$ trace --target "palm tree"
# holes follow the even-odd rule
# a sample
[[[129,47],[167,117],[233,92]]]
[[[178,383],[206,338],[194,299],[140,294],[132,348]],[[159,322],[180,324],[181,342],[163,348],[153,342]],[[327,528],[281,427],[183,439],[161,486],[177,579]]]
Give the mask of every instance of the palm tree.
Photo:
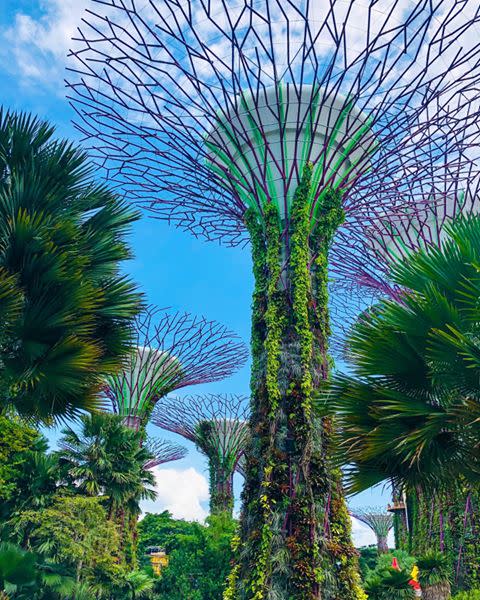
[[[36,559],[35,555],[22,549],[14,544],[7,542],[0,542],[0,593],[5,590],[5,585],[9,591],[16,592],[18,588],[34,584],[37,578],[36,563]]]
[[[480,423],[477,419],[480,415],[480,279],[478,272],[480,261],[480,217],[460,218],[447,228],[448,235],[439,248],[432,247],[413,254],[409,258],[392,264],[392,281],[406,290],[400,300],[383,300],[359,319],[348,340],[348,357],[353,375],[337,374],[319,403],[327,401],[335,408],[341,427],[341,452],[346,454],[344,462],[354,464],[348,475],[350,491],[359,491],[387,479],[393,480],[400,488],[406,484],[429,490],[449,485],[461,476],[470,481],[478,481],[480,476]]]
[[[123,425],[121,417],[105,413],[82,416],[80,432],[75,431],[71,428],[64,429],[60,445],[61,449],[58,453],[59,465],[64,478],[77,488],[79,492],[93,496],[101,495],[105,497],[106,507],[109,519],[114,520],[118,523],[123,540],[123,549],[128,563],[134,562],[134,554],[136,539],[136,522],[140,511],[139,502],[144,499],[155,499],[156,494],[153,488],[155,481],[154,475],[146,466],[152,456],[146,448],[141,446],[141,437],[143,433],[132,430]]]
[[[480,308],[478,300],[480,296],[480,217],[461,217],[446,228],[446,236],[440,246],[423,249],[391,265],[392,281],[403,291],[397,300],[383,300],[360,317],[348,340],[348,356],[352,374],[334,376],[320,402],[321,407],[334,407],[339,424],[338,449],[347,470],[347,486],[352,493],[384,481],[392,480],[395,491],[406,494],[405,518],[410,528],[409,549],[417,554],[431,547],[449,553],[450,571],[458,579],[473,580],[478,576],[480,548],[476,537],[480,470]]]
[[[131,255],[123,238],[138,214],[102,185],[92,182],[93,166],[88,165],[86,153],[65,141],[54,139],[54,127],[31,116],[5,112],[0,109],[0,316],[2,323],[0,335],[0,409],[11,405],[20,413],[43,419],[76,415],[79,409],[92,409],[98,405],[98,391],[105,375],[115,372],[129,346],[131,320],[139,310],[140,297],[131,281],[119,272],[120,263]]]
[[[409,574],[404,571],[395,570],[391,567],[380,573],[376,573],[367,578],[365,585],[365,590],[370,600],[415,600],[415,593],[413,589],[409,584],[410,578]]]
[[[417,565],[419,569],[419,578],[422,590],[422,596],[423,600],[449,600],[451,591],[450,580],[450,570],[448,562],[445,556],[437,552],[429,552],[417,560]]]

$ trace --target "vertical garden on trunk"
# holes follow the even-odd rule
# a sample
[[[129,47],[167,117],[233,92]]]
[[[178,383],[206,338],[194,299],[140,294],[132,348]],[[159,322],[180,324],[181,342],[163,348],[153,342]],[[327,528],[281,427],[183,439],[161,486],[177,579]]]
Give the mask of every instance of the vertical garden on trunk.
[[[266,207],[262,223],[258,214],[251,210],[246,215],[246,223],[252,239],[252,254],[255,279],[252,322],[252,414],[250,424],[254,437],[247,453],[246,479],[243,500],[245,508],[240,530],[241,552],[249,559],[240,561],[245,572],[237,571],[244,590],[240,591],[241,597],[266,598],[269,586],[280,593],[287,590],[292,597],[309,599],[317,597],[322,586],[333,586],[336,591],[329,596],[347,599],[359,597],[355,551],[349,541],[349,518],[340,488],[340,474],[331,469],[328,459],[329,437],[333,423],[317,418],[312,410],[312,392],[321,380],[328,376],[329,363],[328,348],[329,322],[327,280],[328,253],[333,236],[344,218],[340,194],[331,190],[326,193],[318,214],[316,229],[310,233],[309,201],[312,167],[307,165],[293,199],[290,223],[289,247],[285,249],[279,212],[273,203]],[[284,259],[286,276],[281,278]]]

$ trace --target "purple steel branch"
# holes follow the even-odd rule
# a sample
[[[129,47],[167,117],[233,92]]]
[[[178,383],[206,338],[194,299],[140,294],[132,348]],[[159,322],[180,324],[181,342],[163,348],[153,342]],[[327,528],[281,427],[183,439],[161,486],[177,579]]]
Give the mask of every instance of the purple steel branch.
[[[161,439],[153,439],[149,437],[145,443],[145,445],[149,451],[154,457],[145,464],[145,468],[150,469],[156,466],[170,462],[183,459],[187,455],[188,451],[183,446]]]
[[[154,214],[196,234],[234,244],[246,242],[244,213],[247,207],[237,191],[246,184],[210,154],[204,140],[223,118],[248,151],[256,149],[249,133],[235,116],[239,94],[247,93],[260,104],[267,89],[284,81],[298,100],[309,84],[314,84],[310,100],[324,106],[329,98],[342,98],[343,109],[351,104],[365,115],[379,144],[366,166],[352,178],[339,183],[348,217],[343,229],[362,227],[380,214],[384,218],[404,212],[406,206],[426,201],[420,190],[415,188],[428,174],[440,148],[448,148],[449,160],[469,169],[464,147],[458,143],[458,134],[464,130],[463,144],[470,148],[478,140],[475,128],[478,78],[480,41],[472,41],[480,10],[474,1],[457,3],[446,0],[413,2],[407,7],[400,0],[362,5],[334,2],[327,6],[305,0],[250,0],[244,3],[162,0],[147,3],[141,10],[133,0],[93,0],[98,9],[89,11],[72,54],[77,81],[70,81],[71,98],[78,115],[77,127],[92,143],[97,161],[107,169],[109,179],[127,191],[130,198],[149,208]],[[251,188],[245,190],[263,212],[259,194],[271,197],[267,182],[267,165],[274,165],[286,180],[299,177],[298,167],[288,174],[283,153],[280,161],[269,146],[265,130],[257,129],[266,151],[263,165],[253,151]],[[314,157],[311,143],[305,158],[323,166],[311,210],[313,215],[323,189],[331,184],[333,156],[327,156],[327,137],[323,154]],[[271,115],[280,130],[284,129],[279,100]],[[232,164],[240,159],[227,144],[220,149]],[[296,122],[296,143],[307,125],[314,127],[319,123]],[[332,248],[332,264],[342,265],[345,257]],[[354,132],[346,128],[341,144],[346,149]],[[212,162],[222,174],[214,173],[208,162]]]
[[[153,308],[148,308],[137,317],[135,325],[136,337],[134,348],[137,355],[136,367],[144,371],[144,377],[133,377],[129,365],[116,376],[115,387],[107,386],[104,391],[112,403],[114,412],[136,419],[142,420],[161,396],[184,387],[221,380],[228,377],[245,364],[248,357],[248,349],[241,339],[226,327],[214,321],[180,312],[167,312]],[[152,374],[161,367],[161,386],[152,386]],[[121,392],[126,390],[128,397],[123,399]]]
[[[351,105],[363,113],[379,145],[358,171],[336,183],[343,194],[346,219],[338,231],[330,253],[332,320],[341,333],[352,304],[367,305],[372,296],[398,293],[387,280],[385,257],[373,240],[389,237],[388,223],[406,223],[411,216],[444,199],[470,179],[473,168],[471,157],[479,143],[478,113],[480,61],[479,4],[474,0],[457,3],[446,0],[355,2],[315,2],[307,0],[184,1],[168,0],[145,1],[140,7],[134,0],[93,0],[71,54],[70,98],[77,114],[76,124],[111,183],[155,215],[197,235],[234,245],[247,243],[244,214],[247,207],[241,189],[262,214],[261,196],[271,201],[267,169],[275,167],[284,179],[284,191],[299,174],[300,163],[288,172],[284,150],[279,158],[269,145],[268,134],[258,122],[258,145],[265,147],[265,159],[261,161],[250,132],[236,117],[240,95],[247,94],[260,106],[269,87],[286,84],[294,98],[301,99],[311,84],[310,101],[328,106],[328,121],[333,111],[332,98],[337,98],[344,109]],[[251,161],[251,179],[246,183],[211,154],[205,141],[224,119],[245,150],[226,144],[218,148],[229,162]],[[313,141],[304,154],[321,171],[311,208],[313,215],[323,189],[332,183],[333,155],[327,156],[328,135],[321,154],[313,151]],[[277,90],[277,107],[270,107],[272,121],[284,137],[287,121],[294,130],[295,149],[306,126],[313,130],[319,123],[320,110],[312,123],[282,113]],[[348,160],[348,143],[357,130],[347,128],[338,141],[345,150],[344,161]],[[288,217],[284,225],[284,236],[288,236]]]

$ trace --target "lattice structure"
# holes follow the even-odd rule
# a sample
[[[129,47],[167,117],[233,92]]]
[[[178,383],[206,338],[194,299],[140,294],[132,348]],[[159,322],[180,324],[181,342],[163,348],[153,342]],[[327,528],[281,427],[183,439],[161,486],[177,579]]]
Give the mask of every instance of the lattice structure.
[[[145,445],[153,456],[151,460],[146,463],[145,467],[148,469],[170,462],[183,459],[187,455],[187,451],[183,446],[161,439],[153,439],[149,437],[146,441]]]
[[[158,402],[152,416],[152,422],[163,429],[176,433],[195,443],[197,447],[208,459],[210,476],[210,505],[212,514],[227,511],[231,513],[233,506],[233,476],[239,460],[245,449],[249,436],[247,420],[248,414],[248,398],[236,395],[208,395],[204,396],[189,396],[185,398],[166,398]]]
[[[363,509],[356,509],[355,511],[351,511],[351,515],[356,519],[367,525],[375,534],[377,541],[378,553],[384,553],[388,552],[388,535],[393,526],[393,515],[385,511],[379,507],[368,507]]]
[[[337,2],[332,4],[271,0],[239,2],[161,1],[140,6],[132,0],[94,0],[76,45],[71,69],[79,75],[70,77],[71,98],[78,115],[77,126],[91,144],[98,162],[107,169],[109,179],[159,216],[197,234],[235,244],[246,242],[244,212],[250,206],[262,215],[266,203],[275,202],[286,216],[285,236],[292,196],[306,162],[314,164],[314,183],[309,200],[312,228],[327,187],[342,189],[347,218],[340,232],[401,212],[425,197],[424,182],[441,153],[452,164],[468,163],[464,152],[476,142],[475,114],[478,41],[475,26],[480,14],[476,1],[453,4],[445,0],[414,2]],[[449,172],[445,168],[436,185],[456,184]],[[342,264],[344,256],[332,248],[331,264]]]
[[[348,274],[352,280],[351,290],[358,293],[358,286],[368,291],[364,296],[370,294],[372,298],[380,296],[398,297],[399,290],[389,281],[389,264],[391,260],[400,260],[413,251],[430,246],[439,247],[443,241],[445,227],[458,215],[475,215],[480,213],[480,164],[471,163],[466,173],[462,164],[432,167],[431,173],[421,183],[422,194],[427,201],[411,208],[401,215],[384,220],[380,219],[369,224],[367,228],[352,235],[348,241],[349,245],[357,247],[357,253],[350,252],[348,261],[343,267],[342,278],[344,285],[347,279],[344,275]],[[447,178],[441,175],[448,169],[452,183],[447,186],[441,183]]]
[[[212,321],[179,312],[172,313],[150,308],[143,313],[136,320],[136,349],[126,362],[124,368],[115,376],[109,377],[104,392],[111,402],[114,412],[124,417],[127,425],[138,430],[145,425],[156,402],[170,392],[188,386],[221,380],[231,375],[246,362],[248,351],[244,343],[224,326]]]

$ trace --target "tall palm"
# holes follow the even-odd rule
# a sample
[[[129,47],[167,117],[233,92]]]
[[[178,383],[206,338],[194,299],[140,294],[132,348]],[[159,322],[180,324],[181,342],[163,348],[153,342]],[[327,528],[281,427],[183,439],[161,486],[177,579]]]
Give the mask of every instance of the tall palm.
[[[155,484],[154,476],[145,466],[151,455],[148,450],[140,445],[140,433],[125,427],[120,417],[105,413],[99,413],[82,417],[80,431],[67,428],[63,430],[58,455],[60,470],[81,492],[91,496],[102,495],[106,496],[107,509],[110,516],[118,509],[126,507],[133,512],[138,511],[138,503],[143,499],[154,499],[155,494],[151,487]]]
[[[335,409],[340,426],[340,448],[346,463],[352,465],[348,473],[348,483],[351,491],[358,491],[390,478],[399,486],[414,486],[429,490],[450,485],[461,477],[478,483],[480,476],[480,311],[480,217],[460,218],[448,227],[447,236],[440,247],[422,250],[402,261],[394,262],[391,269],[393,282],[406,290],[398,301],[384,300],[363,315],[354,328],[348,341],[348,358],[353,375],[337,374],[319,403],[328,400],[328,405]]]
[[[451,596],[450,576],[449,565],[446,557],[439,553],[433,552],[429,552],[417,560],[417,565],[419,569],[419,575],[422,592],[422,598],[425,600],[448,600]]]
[[[148,449],[141,446],[141,438],[144,432],[131,430],[123,425],[121,417],[105,413],[100,413],[82,417],[79,433],[70,428],[65,429],[60,444],[61,449],[58,454],[60,469],[65,479],[77,487],[79,491],[88,495],[102,495],[106,497],[106,506],[109,518],[117,523],[122,539],[122,548],[125,560],[129,564],[135,564],[136,545],[137,541],[136,526],[140,510],[140,501],[144,499],[155,499],[156,494],[153,488],[155,481],[154,475],[147,467],[148,461],[153,458]]]
[[[448,555],[451,580],[468,586],[480,576],[479,559],[480,554],[478,508],[480,504],[480,294],[480,217],[460,218],[448,227],[446,238],[440,246],[422,250],[392,265],[392,280],[405,291],[398,300],[384,300],[360,318],[349,338],[349,360],[353,375],[338,375],[333,378],[326,393],[327,405],[336,409],[339,426],[339,455],[347,466],[347,483],[350,491],[357,492],[382,481],[393,480],[394,489],[406,491],[406,505],[400,522],[406,524],[408,549],[416,553],[434,548]]]
[[[140,298],[134,285],[119,272],[120,263],[131,256],[124,237],[137,214],[104,186],[93,182],[93,171],[84,152],[65,141],[55,139],[53,127],[31,116],[5,112],[0,109],[0,316],[2,323],[0,334],[0,409],[12,404],[18,412],[41,418],[75,415],[79,409],[90,409],[98,404],[98,390],[105,375],[115,371],[129,345],[131,319],[138,311]]]

